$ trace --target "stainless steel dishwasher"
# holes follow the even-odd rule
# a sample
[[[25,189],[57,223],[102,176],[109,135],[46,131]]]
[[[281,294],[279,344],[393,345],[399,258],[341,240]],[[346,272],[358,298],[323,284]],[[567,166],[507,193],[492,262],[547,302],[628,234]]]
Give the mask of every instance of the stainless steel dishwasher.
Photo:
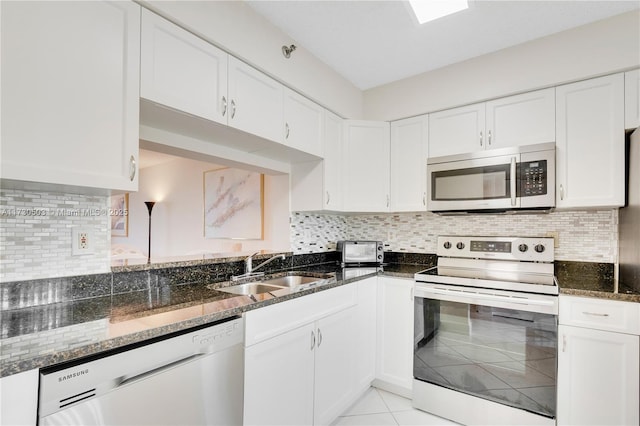
[[[241,425],[243,406],[243,318],[234,318],[207,327],[189,331],[146,344],[133,346],[104,356],[97,356],[69,364],[42,370],[40,375],[39,420],[40,425],[226,425]]]

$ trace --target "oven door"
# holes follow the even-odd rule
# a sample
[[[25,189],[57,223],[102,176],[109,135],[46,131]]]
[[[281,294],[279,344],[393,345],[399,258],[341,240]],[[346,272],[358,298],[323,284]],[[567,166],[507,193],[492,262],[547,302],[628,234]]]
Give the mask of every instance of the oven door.
[[[470,396],[466,411],[455,404],[438,404],[437,408],[425,407],[416,397],[414,382],[414,405],[455,421],[468,421],[458,416],[463,411],[474,417],[478,399],[491,402],[477,411],[490,412],[492,402],[495,407],[507,406],[543,419],[542,424],[555,417],[556,407],[557,322],[558,303],[556,296],[541,295],[443,285],[417,282],[415,291],[414,376],[419,388],[422,383],[431,384],[436,395],[443,388]],[[491,414],[484,420],[490,423],[497,421],[498,414]],[[476,422],[484,422],[475,417]]]
[[[486,158],[481,158],[432,164],[427,164],[428,183],[427,187],[428,205],[428,211],[434,211],[471,210],[480,209],[498,210],[511,209],[520,207],[520,201],[517,195],[517,164],[521,155],[518,154]]]

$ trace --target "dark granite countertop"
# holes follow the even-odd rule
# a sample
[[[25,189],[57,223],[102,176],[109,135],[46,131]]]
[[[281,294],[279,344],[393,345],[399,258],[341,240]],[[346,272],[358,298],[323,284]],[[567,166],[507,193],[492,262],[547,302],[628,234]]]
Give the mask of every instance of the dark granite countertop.
[[[343,285],[380,274],[412,279],[414,273],[426,268],[426,265],[408,265],[390,264],[383,267],[342,268],[335,262],[324,264],[294,268],[264,277],[274,277],[297,271],[308,273],[331,274],[333,278],[324,281],[324,285],[296,292],[282,291],[252,296],[241,296],[222,292],[215,289],[231,285],[228,281],[215,283],[197,282],[155,286],[126,293],[13,309],[3,309],[0,345],[1,377],[36,368],[42,368],[96,354],[105,351],[240,315],[244,312]]]
[[[223,281],[217,274],[183,273],[179,267],[165,271],[159,271],[155,281],[138,280],[142,273],[146,274],[155,267],[121,271],[125,280],[140,281],[121,293],[91,294],[84,289],[92,287],[92,280],[102,277],[88,277],[80,283],[72,279],[70,285],[79,287],[82,298],[75,300],[64,300],[23,307],[19,304],[3,307],[0,331],[0,378],[35,368],[41,368],[76,359],[233,317],[254,309],[379,275],[413,279],[414,274],[435,265],[436,256],[430,255],[395,254],[387,257],[390,262],[382,267],[340,267],[336,261],[316,264],[294,264],[269,275],[274,277],[297,271],[308,273],[332,274],[333,278],[323,281],[324,285],[295,292],[281,291],[253,296],[240,296],[218,291],[217,288],[231,285],[230,281]],[[556,262],[556,271],[561,293],[636,302],[640,302],[640,292],[623,289],[615,290],[612,265],[575,262]],[[119,283],[114,274],[111,286],[115,289]],[[171,274],[171,279],[166,279],[164,274]],[[29,288],[30,282],[22,287]],[[227,262],[237,260],[231,257]]]
[[[621,283],[616,283],[614,276],[614,265],[609,263],[574,262],[564,261],[556,261],[555,274],[559,284],[560,294],[599,298],[640,303],[640,291],[634,289]]]

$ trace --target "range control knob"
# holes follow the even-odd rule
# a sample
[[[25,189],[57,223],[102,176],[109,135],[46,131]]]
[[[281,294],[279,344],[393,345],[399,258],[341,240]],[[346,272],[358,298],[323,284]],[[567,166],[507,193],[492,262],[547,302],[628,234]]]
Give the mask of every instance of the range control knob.
[[[460,242],[459,241],[456,245],[456,247],[460,250],[464,249],[465,245],[464,243]]]
[[[451,243],[448,241],[446,241],[443,245],[444,248],[446,249],[450,249],[451,247]]]
[[[545,246],[542,244],[537,244],[536,246],[535,244],[534,250],[538,253],[543,253],[545,250]]]
[[[527,251],[528,249],[528,248],[527,244],[521,244],[518,246],[518,250],[523,253]]]

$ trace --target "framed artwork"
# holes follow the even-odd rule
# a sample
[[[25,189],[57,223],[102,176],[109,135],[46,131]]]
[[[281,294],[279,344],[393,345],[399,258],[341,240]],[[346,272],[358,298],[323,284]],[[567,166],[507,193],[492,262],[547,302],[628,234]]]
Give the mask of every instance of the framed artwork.
[[[231,239],[263,239],[263,198],[264,176],[259,173],[230,168],[226,168],[204,172],[204,238]]]
[[[129,194],[125,193],[126,194],[114,195],[110,197],[110,206],[111,236],[128,237]]]

